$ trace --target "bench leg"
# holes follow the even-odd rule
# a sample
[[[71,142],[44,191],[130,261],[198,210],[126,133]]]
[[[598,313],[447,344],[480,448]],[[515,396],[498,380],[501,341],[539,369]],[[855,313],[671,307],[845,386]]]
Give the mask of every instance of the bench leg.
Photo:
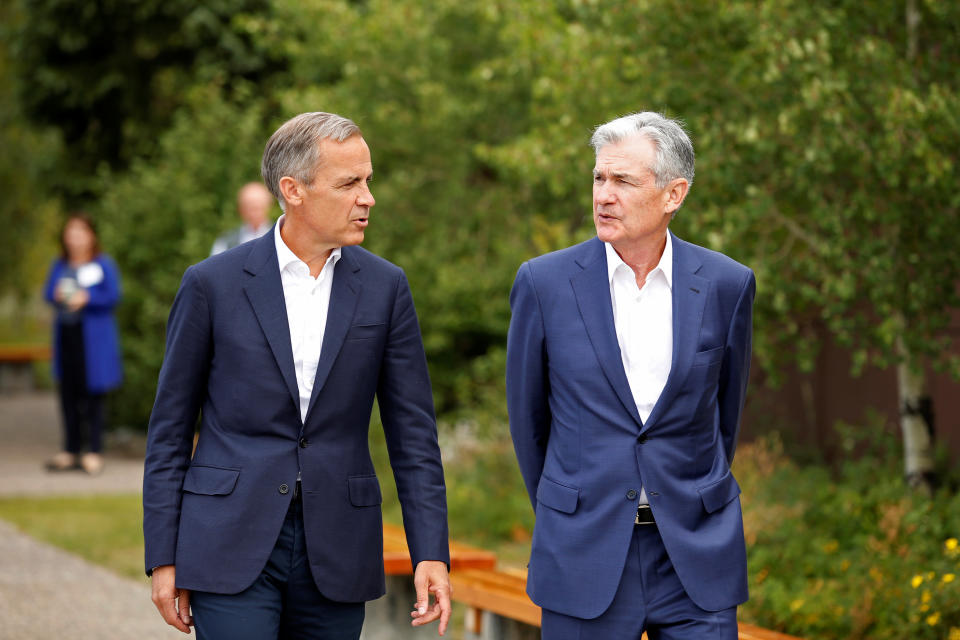
[[[540,628],[508,618],[503,617],[488,611],[480,611],[470,606],[466,613],[464,640],[541,640]]]

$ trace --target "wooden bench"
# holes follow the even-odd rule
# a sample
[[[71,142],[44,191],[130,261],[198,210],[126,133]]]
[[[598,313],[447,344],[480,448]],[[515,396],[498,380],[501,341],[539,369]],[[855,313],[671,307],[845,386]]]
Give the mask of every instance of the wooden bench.
[[[48,361],[52,358],[50,345],[25,344],[7,344],[0,346],[0,393],[20,392],[32,390],[36,387],[33,372],[33,362]]]
[[[399,575],[410,576],[414,573],[404,531],[402,527],[388,524],[384,524],[383,529],[384,551],[384,567],[386,575]],[[451,571],[471,569],[493,569],[496,565],[496,554],[490,551],[453,541],[449,541]]]
[[[539,637],[538,629],[541,622],[541,609],[529,599],[526,593],[526,570],[465,569],[450,572],[454,593],[453,599],[469,606],[466,620],[467,638],[471,640],[526,640]],[[740,640],[800,640],[795,637],[740,622],[738,635]]]
[[[366,620],[360,640],[410,640],[436,637],[436,624],[429,630],[410,627],[410,614],[417,599],[412,579],[413,569],[403,527],[387,524],[383,525],[384,562],[387,596],[366,604]],[[457,542],[449,541],[451,568],[452,572],[482,569],[493,570],[496,565],[496,553]]]

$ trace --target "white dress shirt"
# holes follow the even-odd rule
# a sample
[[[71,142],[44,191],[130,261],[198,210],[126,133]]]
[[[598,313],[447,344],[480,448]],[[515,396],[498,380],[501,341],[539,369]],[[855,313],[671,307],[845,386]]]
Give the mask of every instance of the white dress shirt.
[[[285,216],[281,216],[275,228],[275,242],[288,321],[298,389],[301,420],[305,422],[321,351],[327,319],[335,266],[341,255],[341,248],[334,248],[316,279],[311,276],[309,267],[292,252],[281,237],[281,230]]]
[[[668,232],[663,253],[656,267],[647,274],[643,288],[638,288],[634,272],[620,257],[610,243],[605,243],[611,298],[615,328],[623,365],[631,392],[642,421],[646,422],[663,390],[671,369],[673,328],[672,299],[672,240]],[[641,489],[640,504],[648,504],[645,490]]]

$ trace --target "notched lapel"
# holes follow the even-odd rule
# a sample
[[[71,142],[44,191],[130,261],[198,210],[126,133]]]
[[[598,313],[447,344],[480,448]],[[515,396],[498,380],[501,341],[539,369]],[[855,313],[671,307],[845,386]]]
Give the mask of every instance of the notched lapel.
[[[638,425],[643,426],[623,367],[619,345],[616,337],[609,283],[603,243],[597,238],[587,245],[587,251],[576,261],[584,270],[570,279],[574,290],[579,310],[602,370],[625,408]]]
[[[710,280],[697,274],[702,265],[690,249],[684,242],[673,236],[674,272],[672,296],[673,304],[673,348],[671,368],[666,384],[645,425],[643,431],[649,429],[670,404],[680,385],[686,377],[698,345],[705,305],[711,284]]]
[[[343,247],[339,263],[335,266],[325,331],[307,415],[308,419],[319,394],[343,345],[345,337],[351,325],[362,285],[361,280],[356,274],[360,267],[353,258],[348,247]]]
[[[251,276],[243,287],[282,374],[284,380],[299,415],[299,394],[296,380],[289,327],[273,232],[271,231],[257,241],[244,266],[244,270]]]

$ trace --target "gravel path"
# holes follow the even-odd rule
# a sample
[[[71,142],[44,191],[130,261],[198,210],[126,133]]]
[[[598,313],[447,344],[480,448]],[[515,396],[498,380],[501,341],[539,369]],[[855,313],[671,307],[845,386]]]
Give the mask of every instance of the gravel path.
[[[106,465],[102,474],[93,477],[81,471],[50,473],[43,468],[44,462],[61,448],[61,424],[56,396],[51,393],[33,393],[29,394],[0,395],[0,495],[48,495],[140,492],[142,485],[142,459],[127,452],[120,453],[108,446],[105,458]],[[130,446],[119,448],[136,449],[136,444]]]
[[[187,638],[161,621],[150,599],[149,582],[121,577],[67,552],[32,539],[16,530],[10,523],[0,520],[0,640],[26,640],[56,638],[83,640],[143,640]],[[43,462],[60,448],[60,419],[54,394],[0,395],[0,496],[138,492],[142,482],[142,461],[135,457],[108,453],[104,472],[99,477],[91,477],[80,471],[49,473],[43,469]]]

